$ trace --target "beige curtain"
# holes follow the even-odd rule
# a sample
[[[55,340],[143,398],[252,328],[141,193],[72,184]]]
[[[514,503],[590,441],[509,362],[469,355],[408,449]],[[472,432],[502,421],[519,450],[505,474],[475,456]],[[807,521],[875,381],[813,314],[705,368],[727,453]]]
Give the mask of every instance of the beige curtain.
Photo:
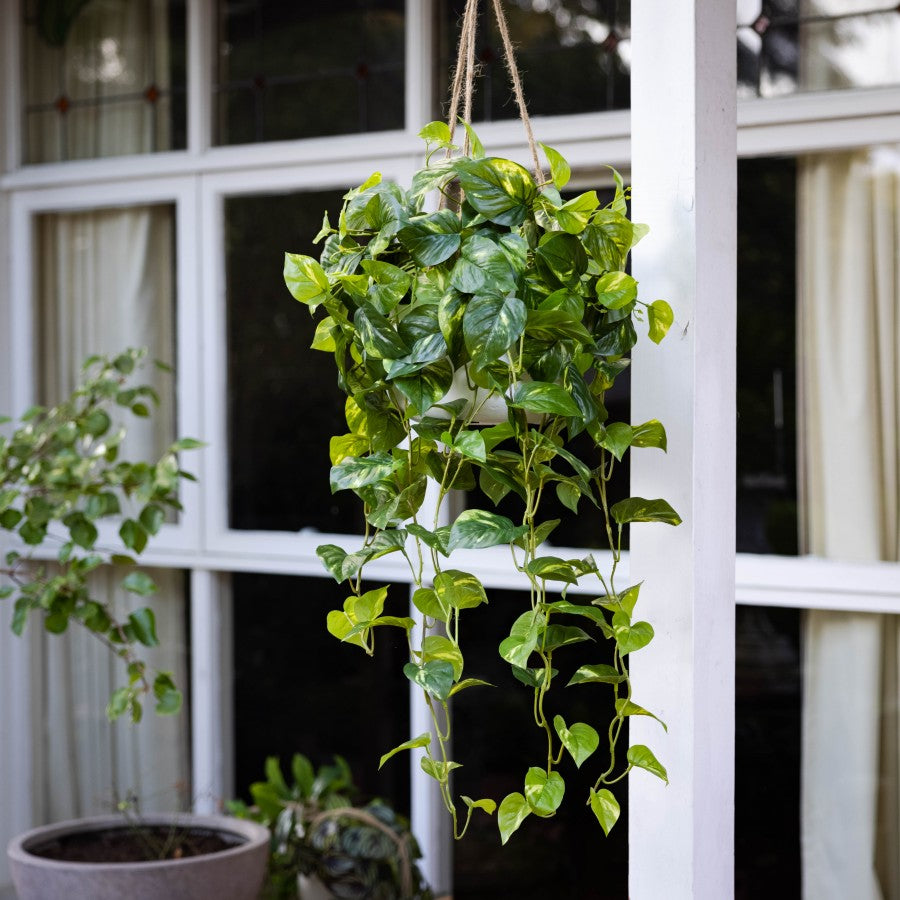
[[[804,158],[799,165],[799,344],[804,528],[807,552],[828,558],[858,561],[900,561],[900,197],[900,148],[892,146]],[[803,897],[811,900],[900,900],[900,768],[898,718],[900,617],[811,610],[805,617],[802,792]]]
[[[174,206],[158,205],[42,215],[37,218],[35,259],[37,359],[43,400],[59,396],[72,387],[83,359],[93,353],[113,354],[128,346],[148,346],[151,356],[172,363],[175,355],[175,301]],[[34,662],[39,701],[34,711],[36,788],[35,819],[46,821],[107,810],[118,800],[135,793],[143,809],[184,808],[189,772],[187,709],[177,718],[156,718],[149,700],[142,724],[108,723],[103,712],[112,687],[123,682],[123,668],[93,636],[75,631],[60,638],[33,630],[40,647]],[[28,115],[27,159],[36,162],[148,152],[169,147],[168,118],[142,96],[149,86],[168,87],[168,3],[164,0],[98,0],[83,6],[62,48],[48,47],[32,28],[27,30],[24,60],[26,104],[51,103],[63,95],[71,104],[64,116],[54,111]],[[151,573],[160,589],[152,599],[161,647],[144,655],[155,668],[172,671],[179,686],[188,687],[185,574],[158,569]],[[159,392],[163,404],[151,423],[131,417],[125,453],[148,457],[158,453],[174,439],[174,379],[150,366],[143,373]],[[148,601],[118,590],[119,573],[105,572],[97,576],[94,589],[110,595],[122,615]]]
[[[168,23],[169,19],[168,0],[92,0],[77,15],[62,47],[47,46],[34,26],[25,31],[24,76],[26,106],[55,104],[62,99],[69,105],[63,115],[55,108],[28,114],[26,121],[26,162],[47,162],[147,152],[170,149],[169,100],[164,97],[149,103],[144,93],[149,89],[165,90],[170,87]]]
[[[82,361],[93,353],[113,354],[127,346],[148,346],[153,357],[171,361],[174,354],[174,210],[171,205],[42,215],[37,222],[38,347],[42,397],[53,398],[71,390]],[[93,636],[75,631],[62,638],[43,636],[36,680],[41,686],[42,703],[35,717],[38,740],[36,816],[47,821],[107,810],[130,793],[138,797],[143,809],[183,807],[187,803],[182,794],[189,777],[186,717],[160,719],[150,712],[139,726],[105,721],[104,708],[112,687],[123,682],[123,668]],[[178,685],[187,686],[184,575],[174,571],[159,570],[152,573],[160,589],[152,599],[162,647],[146,657],[156,668],[173,671]],[[172,377],[149,365],[141,378],[153,384],[163,401],[152,421],[129,417],[129,435],[122,453],[149,457],[162,451],[174,438],[174,383]],[[115,597],[116,608],[124,615],[147,601],[117,589],[121,574],[109,572],[97,576],[94,589]]]

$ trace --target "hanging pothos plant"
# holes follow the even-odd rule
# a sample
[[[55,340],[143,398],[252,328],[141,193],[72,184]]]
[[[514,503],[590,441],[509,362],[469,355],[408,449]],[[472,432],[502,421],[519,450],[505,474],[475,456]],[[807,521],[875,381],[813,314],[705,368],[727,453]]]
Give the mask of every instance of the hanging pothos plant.
[[[356,553],[328,544],[317,549],[329,572],[350,589],[342,608],[328,613],[327,628],[337,638],[373,653],[376,628],[400,628],[408,638],[410,656],[403,672],[423,690],[434,728],[384,754],[381,764],[401,750],[422,748],[421,768],[437,781],[458,838],[466,831],[474,808],[494,813],[495,798],[454,800],[450,777],[466,748],[451,742],[451,697],[463,690],[494,690],[465,667],[465,630],[478,628],[478,608],[488,597],[476,574],[453,566],[453,551],[509,545],[511,566],[530,586],[529,602],[509,620],[509,633],[496,636],[500,654],[533,697],[534,722],[546,737],[546,752],[525,775],[523,790],[501,798],[498,819],[503,843],[529,814],[552,817],[563,800],[565,756],[580,767],[599,750],[600,734],[589,722],[567,722],[553,711],[559,657],[574,656],[578,666],[568,685],[607,683],[612,693],[606,745],[588,801],[605,833],[616,823],[620,807],[609,787],[637,766],[666,781],[666,770],[647,746],[634,745],[623,754],[617,745],[626,717],[651,714],[632,698],[627,657],[650,643],[654,629],[635,614],[641,585],[621,585],[616,578],[624,526],[641,522],[680,523],[667,501],[634,497],[610,505],[607,488],[615,466],[631,448],[667,448],[664,427],[656,420],[634,425],[609,421],[603,399],[625,367],[641,320],[658,344],[673,321],[668,303],[638,301],[636,281],[625,271],[630,249],[648,230],[628,218],[627,193],[617,173],[613,202],[602,206],[594,190],[562,202],[570,168],[559,153],[545,146],[553,181],[539,184],[525,168],[507,159],[489,158],[468,125],[469,154],[434,159],[436,150],[454,151],[448,125],[434,121],[420,132],[429,147],[428,161],[406,190],[375,175],[347,194],[335,229],[325,216],[321,259],[287,253],[284,274],[290,293],[320,316],[312,347],[333,354],[346,402],[347,433],[331,437],[331,489],[355,491],[364,505],[367,531]],[[541,517],[542,501],[552,491],[574,515],[601,516],[613,558],[606,572],[592,556],[564,560],[542,547],[558,523]],[[364,592],[360,584],[366,562],[398,552],[408,563],[420,622],[406,615],[406,583],[388,602],[388,585]],[[440,524],[450,492],[476,487],[495,504],[508,494],[518,498],[521,511],[515,521],[488,508],[467,508],[449,524]],[[596,578],[595,596],[566,595],[567,587]],[[424,212],[425,199],[437,190],[452,207]],[[500,401],[503,420],[482,425],[483,410]],[[591,452],[576,453],[572,440],[586,431]],[[611,643],[611,658],[588,641],[603,639]],[[436,503],[423,507],[430,481]]]

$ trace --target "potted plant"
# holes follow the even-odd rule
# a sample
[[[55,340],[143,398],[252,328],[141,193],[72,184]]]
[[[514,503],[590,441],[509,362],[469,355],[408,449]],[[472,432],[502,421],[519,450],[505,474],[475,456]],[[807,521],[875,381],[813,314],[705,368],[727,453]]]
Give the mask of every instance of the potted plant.
[[[640,322],[657,344],[673,322],[672,309],[663,301],[642,302],[627,267],[630,250],[648,230],[628,217],[628,192],[616,172],[613,201],[601,205],[595,190],[562,199],[571,170],[559,152],[542,145],[552,171],[549,181],[510,160],[488,157],[469,124],[461,154],[446,123],[433,122],[420,132],[427,145],[426,163],[406,189],[375,175],[348,193],[334,227],[327,214],[316,241],[324,241],[320,259],[287,253],[283,276],[292,295],[320,317],[312,347],[334,355],[338,383],[346,394],[347,432],[330,438],[331,489],[354,491],[363,503],[367,527],[361,548],[349,553],[333,544],[317,550],[332,577],[348,586],[347,600],[327,616],[331,634],[372,654],[376,629],[397,628],[406,633],[411,651],[403,674],[421,688],[433,718],[433,729],[383,754],[382,764],[401,750],[422,749],[421,766],[437,782],[459,838],[477,808],[497,815],[504,844],[527,816],[552,817],[564,798],[565,766],[599,759],[600,734],[590,722],[567,722],[553,711],[561,660],[576,660],[568,685],[609,684],[611,721],[603,723],[606,749],[586,800],[607,834],[620,815],[611,787],[635,767],[666,781],[666,770],[648,746],[617,747],[626,717],[651,714],[632,695],[627,657],[650,643],[654,629],[636,613],[640,584],[623,585],[617,577],[625,528],[641,522],[679,524],[679,516],[665,500],[634,497],[612,504],[607,495],[614,467],[634,448],[666,449],[665,429],[657,420],[635,424],[609,420],[603,399],[627,364]],[[454,564],[454,551],[508,546],[510,569],[525,582],[529,598],[496,641],[523,689],[532,692],[535,725],[546,738],[546,751],[524,775],[522,789],[501,798],[454,798],[450,780],[466,749],[451,740],[451,700],[462,690],[492,690],[465,668],[465,630],[478,628],[478,608],[488,597],[477,575]],[[542,502],[552,491],[573,515],[599,515],[609,544],[609,567],[594,558],[561,558],[543,547],[559,521],[542,517]],[[389,585],[363,591],[361,576],[367,562],[397,552],[408,562],[419,622],[409,616],[406,586],[388,600]],[[487,500],[482,509],[470,506],[445,525],[441,512],[452,492],[477,488]],[[505,497],[518,501],[515,520],[491,509]],[[596,580],[594,596],[567,594],[569,586]],[[426,521],[420,513],[430,484],[436,501]],[[503,416],[482,420],[482,410],[498,403]],[[437,210],[425,208],[432,191],[441,198]],[[609,654],[592,650],[595,641],[608,644]],[[588,434],[587,452],[573,439]]]
[[[343,757],[335,756],[333,764],[314,769],[307,757],[296,753],[291,760],[291,783],[286,780],[277,757],[267,758],[265,765],[266,780],[250,785],[253,807],[236,800],[228,804],[229,811],[243,819],[252,819],[269,827],[272,837],[266,896],[272,900],[326,900],[330,898],[385,900],[432,900],[432,894],[415,863],[421,854],[406,820],[397,814],[385,801],[376,798],[361,804],[349,767]]]
[[[153,610],[147,606],[123,616],[92,588],[91,573],[106,564],[124,569],[123,588],[140,596],[150,596],[157,590],[150,576],[135,568],[136,559],[163,524],[168,511],[180,509],[179,485],[189,474],[181,469],[178,454],[201,445],[192,438],[176,441],[156,460],[129,461],[122,455],[127,416],[149,417],[158,400],[152,387],[135,382],[146,352],[129,349],[114,357],[93,357],[85,363],[82,380],[72,394],[54,407],[31,407],[8,436],[0,437],[0,523],[9,547],[0,566],[0,596],[13,602],[12,630],[21,635],[31,614],[40,618],[48,631],[57,635],[70,627],[87,629],[122,662],[126,679],[112,693],[106,710],[110,720],[124,716],[139,723],[146,695],[153,699],[157,714],[176,714],[183,699],[169,672],[152,672],[140,651],[158,644]],[[12,876],[20,900],[69,896],[144,898],[150,900],[215,896],[252,900],[263,882],[268,834],[261,826],[215,817],[144,816],[137,820],[116,816],[83,819],[36,829],[14,839],[7,848]]]

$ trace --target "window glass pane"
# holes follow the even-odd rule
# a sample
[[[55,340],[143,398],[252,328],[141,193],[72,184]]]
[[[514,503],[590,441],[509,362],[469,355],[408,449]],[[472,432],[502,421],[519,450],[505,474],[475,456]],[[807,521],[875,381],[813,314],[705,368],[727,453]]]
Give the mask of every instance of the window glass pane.
[[[309,527],[328,532],[363,532],[364,526],[361,505],[353,493],[345,491],[332,495],[329,488],[329,438],[347,431],[344,415],[345,397],[337,385],[333,356],[309,349],[316,328],[307,308],[293,299],[287,291],[281,274],[285,249],[318,257],[320,249],[309,242],[321,224],[323,210],[341,208],[343,190],[231,198],[225,200],[228,355],[229,477],[229,526],[238,529],[296,530]]]
[[[219,0],[217,5],[218,43],[217,47],[215,143],[232,144],[395,129],[404,126],[404,0],[317,0],[300,4],[283,0]]]
[[[26,0],[23,57],[24,72],[24,161],[36,163],[181,149],[185,146],[186,118],[186,87],[185,0],[108,0],[102,3],[43,3]]]
[[[896,52],[900,38],[900,15],[896,4],[877,0],[738,0],[738,87],[740,95],[768,97],[803,91],[880,86],[900,83],[900,55]]]
[[[555,115],[627,108],[630,102],[630,3],[625,0],[553,0],[517,0],[503,4],[531,115]],[[489,121],[518,117],[504,58],[503,46],[497,27],[491,2],[480,3],[476,47],[476,61],[480,68],[473,101],[473,121]],[[440,24],[441,28],[438,74],[441,101],[448,101],[451,69],[455,66],[460,26],[465,0],[441,0]]]
[[[736,618],[735,900],[750,900],[761,896],[800,897],[800,791],[801,707],[800,615],[798,610],[738,606]]]
[[[738,164],[737,399],[737,548],[739,552],[796,554],[798,545],[796,435],[796,312],[796,162],[791,159],[740,160]]]
[[[567,723],[584,722],[593,725],[601,735],[601,748],[579,771],[568,757],[560,767],[566,782],[566,796],[561,810],[552,820],[529,816],[505,846],[500,845],[496,816],[474,815],[467,835],[454,846],[454,899],[459,900],[494,900],[498,897],[537,900],[560,897],[575,900],[620,900],[627,897],[627,791],[614,790],[622,807],[621,817],[607,839],[586,802],[599,765],[609,761],[603,744],[613,708],[612,691],[607,685],[591,684],[562,688],[586,655],[570,654],[571,660],[559,659],[567,669],[559,671],[559,688],[548,693],[546,708],[548,719],[561,714]],[[466,629],[465,616],[461,620],[467,676],[485,679],[498,688],[477,687],[453,697],[455,750],[453,757],[463,765],[455,774],[454,793],[500,800],[510,792],[521,791],[527,769],[547,756],[546,736],[533,722],[533,691],[518,682],[496,649],[501,637],[506,634],[519,612],[531,608],[528,594],[489,589],[489,603],[477,608],[478,628]],[[620,735],[620,747],[628,746],[627,726]],[[606,646],[589,654],[593,663]]]
[[[249,574],[233,575],[234,621],[235,784],[239,793],[249,800],[249,784],[264,779],[263,770],[266,756],[279,756],[286,770],[293,753],[302,752],[317,766],[331,762],[335,753],[344,757],[350,765],[357,785],[365,796],[382,796],[404,815],[409,816],[409,757],[404,754],[377,770],[380,756],[409,738],[409,683],[401,674],[408,652],[405,636],[400,629],[378,628],[376,653],[370,658],[358,647],[339,642],[325,630],[327,612],[341,606],[346,594],[345,588],[325,579]],[[406,586],[399,584],[390,593],[401,616],[408,608]]]

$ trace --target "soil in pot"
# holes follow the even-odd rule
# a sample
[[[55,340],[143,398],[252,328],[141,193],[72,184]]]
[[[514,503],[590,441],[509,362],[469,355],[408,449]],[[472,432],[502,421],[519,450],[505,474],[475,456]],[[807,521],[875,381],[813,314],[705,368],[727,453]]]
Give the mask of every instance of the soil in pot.
[[[68,862],[111,863],[142,862],[180,859],[215,853],[241,845],[245,840],[239,835],[199,828],[177,827],[162,825],[136,825],[130,828],[110,828],[69,834],[29,847],[27,852],[43,858]]]

